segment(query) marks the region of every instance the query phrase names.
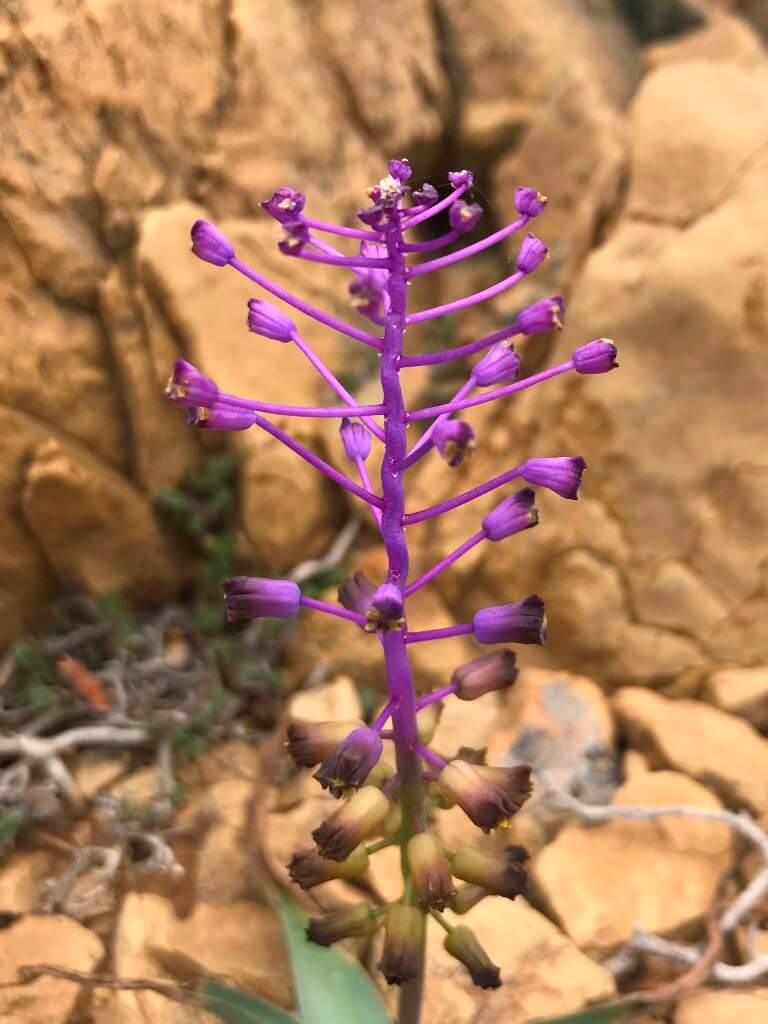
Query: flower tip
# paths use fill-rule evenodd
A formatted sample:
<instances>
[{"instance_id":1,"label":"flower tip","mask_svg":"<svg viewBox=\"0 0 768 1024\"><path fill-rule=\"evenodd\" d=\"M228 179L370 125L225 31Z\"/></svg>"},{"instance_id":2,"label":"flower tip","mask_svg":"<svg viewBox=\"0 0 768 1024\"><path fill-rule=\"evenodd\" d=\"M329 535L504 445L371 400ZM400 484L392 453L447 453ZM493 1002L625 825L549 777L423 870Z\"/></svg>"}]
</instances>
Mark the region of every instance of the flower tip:
<instances>
[{"instance_id":1,"label":"flower tip","mask_svg":"<svg viewBox=\"0 0 768 1024\"><path fill-rule=\"evenodd\" d=\"M618 367L616 360L617 348L611 340L602 338L590 342L580 347L573 352L572 357L574 368L579 374L595 374L604 373Z\"/></svg>"},{"instance_id":2,"label":"flower tip","mask_svg":"<svg viewBox=\"0 0 768 1024\"><path fill-rule=\"evenodd\" d=\"M526 336L556 330L561 330L563 326L564 310L564 299L560 296L552 296L545 299L540 300L523 310L516 319L515 326L518 331Z\"/></svg>"},{"instance_id":3,"label":"flower tip","mask_svg":"<svg viewBox=\"0 0 768 1024\"><path fill-rule=\"evenodd\" d=\"M473 621L473 632L478 642L486 644L513 643L543 645L546 640L546 615L544 601L540 596L533 594L521 600L510 604L482 609L475 614Z\"/></svg>"},{"instance_id":4,"label":"flower tip","mask_svg":"<svg viewBox=\"0 0 768 1024\"><path fill-rule=\"evenodd\" d=\"M225 266L235 257L234 247L222 232L211 223L203 219L199 219L193 223L191 231L192 252L200 259L217 266Z\"/></svg>"},{"instance_id":5,"label":"flower tip","mask_svg":"<svg viewBox=\"0 0 768 1024\"><path fill-rule=\"evenodd\" d=\"M438 419L433 432L434 445L450 467L454 468L460 466L465 459L471 457L475 450L475 435L473 429L466 421L455 419Z\"/></svg>"},{"instance_id":6,"label":"flower tip","mask_svg":"<svg viewBox=\"0 0 768 1024\"><path fill-rule=\"evenodd\" d=\"M515 205L516 209L521 215L533 218L540 215L546 208L548 201L548 197L535 189L522 187L516 190L515 197Z\"/></svg>"},{"instance_id":7,"label":"flower tip","mask_svg":"<svg viewBox=\"0 0 768 1024\"><path fill-rule=\"evenodd\" d=\"M165 396L175 404L190 409L209 408L216 402L219 392L218 388L214 382L208 378L190 363L182 359L177 359L174 363L174 368L165 390Z\"/></svg>"},{"instance_id":8,"label":"flower tip","mask_svg":"<svg viewBox=\"0 0 768 1024\"><path fill-rule=\"evenodd\" d=\"M469 204L459 200L452 205L449 210L449 222L452 230L461 235L469 233L475 227L483 213L482 207L475 203Z\"/></svg>"},{"instance_id":9,"label":"flower tip","mask_svg":"<svg viewBox=\"0 0 768 1024\"><path fill-rule=\"evenodd\" d=\"M505 340L495 344L487 353L473 368L471 372L475 384L480 387L484 387L513 382L519 374L521 360L510 340Z\"/></svg>"},{"instance_id":10,"label":"flower tip","mask_svg":"<svg viewBox=\"0 0 768 1024\"><path fill-rule=\"evenodd\" d=\"M242 576L225 580L222 584L225 594L225 605L228 621L268 617L273 618L288 618L296 614L300 606L301 592L297 584L289 580L279 580Z\"/></svg>"},{"instance_id":11,"label":"flower tip","mask_svg":"<svg viewBox=\"0 0 768 1024\"><path fill-rule=\"evenodd\" d=\"M296 331L296 327L293 321L284 314L277 306L265 300L251 298L248 302L247 326L251 332L264 337L283 342L291 341Z\"/></svg>"},{"instance_id":12,"label":"flower tip","mask_svg":"<svg viewBox=\"0 0 768 1024\"><path fill-rule=\"evenodd\" d=\"M534 272L543 261L549 258L549 249L546 244L531 233L528 233L522 243L517 258L517 267L518 271L526 275Z\"/></svg>"},{"instance_id":13,"label":"flower tip","mask_svg":"<svg viewBox=\"0 0 768 1024\"><path fill-rule=\"evenodd\" d=\"M572 500L577 499L583 473L586 468L586 461L578 456L551 458L536 458L527 460L523 467L522 476L528 483L544 487L565 498Z\"/></svg>"},{"instance_id":14,"label":"flower tip","mask_svg":"<svg viewBox=\"0 0 768 1024\"><path fill-rule=\"evenodd\" d=\"M340 433L342 442L346 456L350 461L355 462L359 459L366 460L371 452L371 436L368 430L360 423L344 416L341 422Z\"/></svg>"},{"instance_id":15,"label":"flower tip","mask_svg":"<svg viewBox=\"0 0 768 1024\"><path fill-rule=\"evenodd\" d=\"M409 160L405 158L396 159L390 160L388 166L389 175L402 183L409 180L412 175L412 169Z\"/></svg>"},{"instance_id":16,"label":"flower tip","mask_svg":"<svg viewBox=\"0 0 768 1024\"><path fill-rule=\"evenodd\" d=\"M530 488L524 488L505 499L483 518L482 523L483 528L489 540L494 541L499 541L513 534L537 525L539 518L538 510L535 505L535 492Z\"/></svg>"},{"instance_id":17,"label":"flower tip","mask_svg":"<svg viewBox=\"0 0 768 1024\"><path fill-rule=\"evenodd\" d=\"M465 170L449 172L448 176L451 186L455 189L462 187L468 189L472 187L473 183L473 175L471 171L465 169Z\"/></svg>"},{"instance_id":18,"label":"flower tip","mask_svg":"<svg viewBox=\"0 0 768 1024\"><path fill-rule=\"evenodd\" d=\"M296 220L282 221L283 234L282 238L278 241L278 248L283 255L299 256L305 247L310 241L310 233L309 229L303 220Z\"/></svg>"},{"instance_id":19,"label":"flower tip","mask_svg":"<svg viewBox=\"0 0 768 1024\"><path fill-rule=\"evenodd\" d=\"M299 219L305 204L305 196L300 192L288 186L283 185L278 188L269 199L258 203L262 208L281 224Z\"/></svg>"}]
</instances>

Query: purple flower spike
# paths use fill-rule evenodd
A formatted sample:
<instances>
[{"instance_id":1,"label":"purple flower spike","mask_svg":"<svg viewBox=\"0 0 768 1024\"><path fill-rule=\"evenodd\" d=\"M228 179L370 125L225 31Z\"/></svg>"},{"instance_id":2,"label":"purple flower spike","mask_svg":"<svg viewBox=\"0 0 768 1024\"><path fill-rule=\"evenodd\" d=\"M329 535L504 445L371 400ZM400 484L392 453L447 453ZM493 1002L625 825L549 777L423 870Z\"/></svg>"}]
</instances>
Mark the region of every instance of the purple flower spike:
<instances>
[{"instance_id":1,"label":"purple flower spike","mask_svg":"<svg viewBox=\"0 0 768 1024\"><path fill-rule=\"evenodd\" d=\"M577 372L583 374L596 374L608 372L618 366L616 362L617 348L609 339L597 339L582 346L573 352L572 359Z\"/></svg>"},{"instance_id":2,"label":"purple flower spike","mask_svg":"<svg viewBox=\"0 0 768 1024\"><path fill-rule=\"evenodd\" d=\"M455 189L465 185L467 189L472 188L473 180L473 175L471 171L467 170L460 170L462 171L449 172L448 176L451 186Z\"/></svg>"},{"instance_id":3,"label":"purple flower spike","mask_svg":"<svg viewBox=\"0 0 768 1024\"><path fill-rule=\"evenodd\" d=\"M524 488L505 499L483 518L482 525L489 539L493 541L500 541L513 534L532 527L538 523L539 516L538 511L534 504L536 494L529 488Z\"/></svg>"},{"instance_id":4,"label":"purple flower spike","mask_svg":"<svg viewBox=\"0 0 768 1024\"><path fill-rule=\"evenodd\" d=\"M300 606L301 592L297 584L289 580L279 580L241 576L224 580L222 586L225 592L225 606L228 621L268 617L287 618L296 614Z\"/></svg>"},{"instance_id":5,"label":"purple flower spike","mask_svg":"<svg viewBox=\"0 0 768 1024\"><path fill-rule=\"evenodd\" d=\"M524 310L517 316L515 323L517 330L526 336L550 331L554 329L562 329L563 324L564 302L561 296L553 296L546 299L540 300Z\"/></svg>"},{"instance_id":6,"label":"purple flower spike","mask_svg":"<svg viewBox=\"0 0 768 1024\"><path fill-rule=\"evenodd\" d=\"M191 231L192 250L195 255L202 260L217 266L225 266L234 258L235 252L234 247L224 234L208 221L200 219L193 224Z\"/></svg>"},{"instance_id":7,"label":"purple flower spike","mask_svg":"<svg viewBox=\"0 0 768 1024\"><path fill-rule=\"evenodd\" d=\"M546 208L548 200L546 196L534 189L528 188L517 188L515 196L515 206L518 212L522 215L530 217L535 217L540 215Z\"/></svg>"},{"instance_id":8,"label":"purple flower spike","mask_svg":"<svg viewBox=\"0 0 768 1024\"><path fill-rule=\"evenodd\" d=\"M334 796L340 796L345 790L361 786L379 760L383 750L383 741L378 731L370 728L362 727L351 732L323 762L314 775L324 789L328 789Z\"/></svg>"},{"instance_id":9,"label":"purple flower spike","mask_svg":"<svg viewBox=\"0 0 768 1024\"><path fill-rule=\"evenodd\" d=\"M219 391L215 383L204 375L191 364L182 359L175 361L173 374L169 380L165 392L166 397L175 404L187 408L194 408L198 407L209 408L215 403L218 397Z\"/></svg>"},{"instance_id":10,"label":"purple flower spike","mask_svg":"<svg viewBox=\"0 0 768 1024\"><path fill-rule=\"evenodd\" d=\"M424 183L420 189L415 190L412 194L413 201L417 205L429 206L437 202L439 196L436 188L429 183Z\"/></svg>"},{"instance_id":11,"label":"purple flower spike","mask_svg":"<svg viewBox=\"0 0 768 1024\"><path fill-rule=\"evenodd\" d=\"M477 386L484 387L513 382L518 376L521 361L510 340L496 343L472 370L472 376Z\"/></svg>"},{"instance_id":12,"label":"purple flower spike","mask_svg":"<svg viewBox=\"0 0 768 1024\"><path fill-rule=\"evenodd\" d=\"M298 219L305 206L305 196L301 193L288 186L280 186L269 199L258 204L276 220L282 224Z\"/></svg>"},{"instance_id":13,"label":"purple flower spike","mask_svg":"<svg viewBox=\"0 0 768 1024\"><path fill-rule=\"evenodd\" d=\"M476 225L482 215L482 208L477 204L468 204L460 200L452 205L449 210L449 220L451 228L456 232L460 234L465 234L471 231Z\"/></svg>"},{"instance_id":14,"label":"purple flower spike","mask_svg":"<svg viewBox=\"0 0 768 1024\"><path fill-rule=\"evenodd\" d=\"M536 270L541 263L549 257L549 249L543 242L530 233L528 233L522 243L518 254L517 263L517 270L523 273L529 274Z\"/></svg>"},{"instance_id":15,"label":"purple flower spike","mask_svg":"<svg viewBox=\"0 0 768 1024\"><path fill-rule=\"evenodd\" d=\"M371 435L362 424L345 417L341 422L340 434L347 458L354 462L358 459L367 460L371 450Z\"/></svg>"},{"instance_id":16,"label":"purple flower spike","mask_svg":"<svg viewBox=\"0 0 768 1024\"><path fill-rule=\"evenodd\" d=\"M404 605L402 591L395 585L391 583L384 583L377 588L371 600L370 607L365 611L367 622L364 628L368 632L379 630L384 631L401 628L404 620Z\"/></svg>"},{"instance_id":17,"label":"purple flower spike","mask_svg":"<svg viewBox=\"0 0 768 1024\"><path fill-rule=\"evenodd\" d=\"M283 237L278 243L279 250L285 255L291 255L296 256L300 255L303 249L310 242L310 234L309 229L305 223L301 220L286 221L282 223L284 233Z\"/></svg>"},{"instance_id":18,"label":"purple flower spike","mask_svg":"<svg viewBox=\"0 0 768 1024\"><path fill-rule=\"evenodd\" d=\"M249 300L247 323L249 330L258 335L283 342L290 342L296 331L296 325L273 304L267 301L253 298Z\"/></svg>"},{"instance_id":19,"label":"purple flower spike","mask_svg":"<svg viewBox=\"0 0 768 1024\"><path fill-rule=\"evenodd\" d=\"M462 464L465 458L471 457L475 449L474 431L466 421L454 419L438 420L433 432L433 439L436 447L449 466L455 468Z\"/></svg>"},{"instance_id":20,"label":"purple flower spike","mask_svg":"<svg viewBox=\"0 0 768 1024\"><path fill-rule=\"evenodd\" d=\"M248 410L227 406L218 401L209 407L200 406L188 409L187 416L187 424L206 430L216 430L239 431L248 429L254 425L254 413Z\"/></svg>"},{"instance_id":21,"label":"purple flower spike","mask_svg":"<svg viewBox=\"0 0 768 1024\"><path fill-rule=\"evenodd\" d=\"M559 457L557 458L536 458L527 460L523 467L523 478L532 485L545 487L563 497L573 500L578 499L578 492L583 472L586 467L585 461L580 457Z\"/></svg>"},{"instance_id":22,"label":"purple flower spike","mask_svg":"<svg viewBox=\"0 0 768 1024\"><path fill-rule=\"evenodd\" d=\"M543 645L546 639L546 615L544 602L538 595L532 594L520 601L511 604L486 608L476 613L473 620L474 637L481 643L487 644L504 643L514 643Z\"/></svg>"},{"instance_id":23,"label":"purple flower spike","mask_svg":"<svg viewBox=\"0 0 768 1024\"><path fill-rule=\"evenodd\" d=\"M367 613L377 589L375 585L362 571L358 570L350 577L346 578L338 588L338 598L343 607L362 615Z\"/></svg>"},{"instance_id":24,"label":"purple flower spike","mask_svg":"<svg viewBox=\"0 0 768 1024\"><path fill-rule=\"evenodd\" d=\"M406 157L399 159L394 159L389 162L388 169L391 176L399 181L404 182L410 179L412 175L412 169L410 163Z\"/></svg>"}]
</instances>

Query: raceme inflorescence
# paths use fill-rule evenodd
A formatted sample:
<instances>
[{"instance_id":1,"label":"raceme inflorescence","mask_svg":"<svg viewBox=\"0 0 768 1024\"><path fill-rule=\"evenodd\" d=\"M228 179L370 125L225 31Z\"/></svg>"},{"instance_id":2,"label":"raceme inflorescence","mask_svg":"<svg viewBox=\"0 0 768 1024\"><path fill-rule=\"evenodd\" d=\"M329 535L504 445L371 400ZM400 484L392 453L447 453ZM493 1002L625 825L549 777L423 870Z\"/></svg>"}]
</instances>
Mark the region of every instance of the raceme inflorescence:
<instances>
[{"instance_id":1,"label":"raceme inflorescence","mask_svg":"<svg viewBox=\"0 0 768 1024\"><path fill-rule=\"evenodd\" d=\"M412 632L408 626L407 599L479 543L495 543L537 525L534 486L575 500L586 463L578 456L532 458L448 500L414 511L405 510L406 471L435 449L450 467L459 466L474 450L471 424L456 416L463 410L515 394L561 374L601 374L615 368L616 347L607 339L590 340L564 362L524 378L512 340L561 327L564 305L559 296L538 300L496 333L449 349L409 355L402 350L407 328L463 310L500 294L533 273L548 255L547 246L525 228L546 209L547 198L532 188L517 189L518 220L478 241L462 244L481 216L481 207L467 200L474 180L468 170L451 173L444 197L431 184L411 190L409 162L392 159L386 176L368 192L370 204L358 213L362 229L326 223L305 214L305 195L283 185L261 207L283 227L279 248L285 255L350 270L350 301L372 330L346 323L284 290L238 258L230 241L213 225L200 219L192 228L192 250L202 261L235 270L287 305L377 352L380 360L381 402L361 405L314 352L282 309L258 297L248 302L247 327L260 337L297 346L336 395L340 404L321 408L282 405L230 395L185 360L177 361L166 395L188 410L188 422L209 431L261 428L367 505L382 537L389 565L385 580L374 582L358 571L339 587L339 605L304 595L294 582L242 576L223 582L228 620L295 616L302 607L347 620L381 645L389 695L372 722L291 722L287 747L298 766L316 767L316 778L340 803L312 834L315 846L297 852L289 865L292 879L305 890L330 880L361 877L377 850L397 843L401 851L403 890L400 900L378 908L364 902L312 918L308 938L323 945L385 929L380 968L390 983L401 984L420 977L428 916L445 928L445 949L465 965L476 984L488 989L500 985L499 972L470 929L445 919L445 906L461 915L489 893L513 899L526 890L525 850L512 844L499 852L481 846L446 850L433 825L440 809L458 804L483 832L503 828L531 794L530 767L489 767L478 753L462 748L461 756L446 761L428 746L443 700L471 701L514 684L517 658L510 649L496 649L456 668L444 687L418 696L409 661L409 646L465 634L483 645L545 643L546 609L538 594L476 612L471 622ZM407 311L408 285L414 279L472 256L522 231L514 273L478 293L417 312ZM421 577L411 579L406 527L444 514L515 481L527 484L502 499L478 524L478 531ZM440 364L481 355L452 401L428 408L406 409L399 376L410 367ZM340 449L352 473L338 471L268 417L331 417L340 420ZM442 213L449 229L431 240L411 241L413 229ZM374 488L367 465L374 446L381 448L381 488ZM347 256L323 238L335 235L358 250ZM409 448L408 428L427 420L429 425ZM381 760L385 739L395 747L395 766Z\"/></svg>"}]
</instances>

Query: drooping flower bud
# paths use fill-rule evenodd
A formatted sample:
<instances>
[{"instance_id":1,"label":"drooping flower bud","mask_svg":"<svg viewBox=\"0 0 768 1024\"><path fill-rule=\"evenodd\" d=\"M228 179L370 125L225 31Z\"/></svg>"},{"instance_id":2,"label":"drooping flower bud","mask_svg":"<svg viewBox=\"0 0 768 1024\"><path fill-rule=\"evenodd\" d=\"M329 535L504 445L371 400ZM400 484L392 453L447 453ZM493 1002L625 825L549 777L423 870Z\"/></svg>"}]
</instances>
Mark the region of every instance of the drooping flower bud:
<instances>
[{"instance_id":1,"label":"drooping flower bud","mask_svg":"<svg viewBox=\"0 0 768 1024\"><path fill-rule=\"evenodd\" d=\"M534 189L522 187L516 190L515 197L515 206L518 212L522 215L530 217L535 217L540 215L545 210L548 200L546 196Z\"/></svg>"},{"instance_id":2,"label":"drooping flower bud","mask_svg":"<svg viewBox=\"0 0 768 1024\"><path fill-rule=\"evenodd\" d=\"M454 671L450 683L456 687L456 696L462 700L473 700L492 692L500 690L512 685L518 677L515 652L508 650L503 650L490 653L461 666Z\"/></svg>"},{"instance_id":3,"label":"drooping flower bud","mask_svg":"<svg viewBox=\"0 0 768 1024\"><path fill-rule=\"evenodd\" d=\"M323 858L314 850L309 849L295 852L288 866L289 877L303 889L307 890L331 880L356 878L368 868L369 856L364 845L360 844L344 861L336 862Z\"/></svg>"},{"instance_id":4,"label":"drooping flower bud","mask_svg":"<svg viewBox=\"0 0 768 1024\"><path fill-rule=\"evenodd\" d=\"M482 609L475 614L473 621L474 636L479 642L484 644L507 643L536 644L541 645L545 644L547 623L544 601L537 595L533 594L519 601L506 605Z\"/></svg>"},{"instance_id":5,"label":"drooping flower bud","mask_svg":"<svg viewBox=\"0 0 768 1024\"><path fill-rule=\"evenodd\" d=\"M428 745L432 741L444 709L444 705L442 701L435 701L419 711L416 718L419 742L424 745Z\"/></svg>"},{"instance_id":6,"label":"drooping flower bud","mask_svg":"<svg viewBox=\"0 0 768 1024\"><path fill-rule=\"evenodd\" d=\"M522 476L530 484L545 487L563 497L573 500L577 499L582 476L587 464L582 457L556 457L554 458L536 458L527 460L523 467Z\"/></svg>"},{"instance_id":7,"label":"drooping flower bud","mask_svg":"<svg viewBox=\"0 0 768 1024\"><path fill-rule=\"evenodd\" d=\"M462 847L456 850L451 862L452 871L455 876L475 886L479 886L488 893L512 899L519 895L526 893L528 884L527 874L523 866L528 857L527 851L522 847L511 844L500 851L483 850L470 846Z\"/></svg>"},{"instance_id":8,"label":"drooping flower bud","mask_svg":"<svg viewBox=\"0 0 768 1024\"><path fill-rule=\"evenodd\" d=\"M538 522L539 517L538 510L534 505L535 493L531 488L524 488L505 499L483 518L482 525L490 541L500 541L518 532L535 526Z\"/></svg>"},{"instance_id":9,"label":"drooping flower bud","mask_svg":"<svg viewBox=\"0 0 768 1024\"><path fill-rule=\"evenodd\" d=\"M340 433L343 445L347 458L354 462L358 459L367 460L371 450L371 436L368 430L359 422L346 417L341 420Z\"/></svg>"},{"instance_id":10,"label":"drooping flower bud","mask_svg":"<svg viewBox=\"0 0 768 1024\"><path fill-rule=\"evenodd\" d=\"M473 183L473 175L471 171L467 170L449 172L448 177L451 186L455 189L465 185L467 188L471 188Z\"/></svg>"},{"instance_id":11,"label":"drooping flower bud","mask_svg":"<svg viewBox=\"0 0 768 1024\"><path fill-rule=\"evenodd\" d=\"M345 860L359 844L375 833L386 819L390 809L389 801L382 791L371 786L365 786L357 791L348 802L344 803L313 831L312 836L318 847L321 856L338 861Z\"/></svg>"},{"instance_id":12,"label":"drooping flower bud","mask_svg":"<svg viewBox=\"0 0 768 1024\"><path fill-rule=\"evenodd\" d=\"M278 243L278 248L283 254L287 255L298 256L310 240L310 232L305 222L301 220L283 221L283 236Z\"/></svg>"},{"instance_id":13,"label":"drooping flower bud","mask_svg":"<svg viewBox=\"0 0 768 1024\"><path fill-rule=\"evenodd\" d=\"M473 368L471 374L476 385L482 387L513 382L518 376L521 361L511 341L507 340L495 344Z\"/></svg>"},{"instance_id":14,"label":"drooping flower bud","mask_svg":"<svg viewBox=\"0 0 768 1024\"><path fill-rule=\"evenodd\" d=\"M472 428L466 421L455 419L438 419L433 432L434 445L450 467L454 468L460 466L465 458L471 457L475 449L475 436Z\"/></svg>"},{"instance_id":15,"label":"drooping flower bud","mask_svg":"<svg viewBox=\"0 0 768 1024\"><path fill-rule=\"evenodd\" d=\"M618 366L616 362L617 348L609 339L597 339L582 346L574 351L572 355L575 370L581 374L596 374L608 372Z\"/></svg>"},{"instance_id":16,"label":"drooping flower bud","mask_svg":"<svg viewBox=\"0 0 768 1024\"><path fill-rule=\"evenodd\" d=\"M376 589L371 599L370 605L366 612L366 624L364 628L367 632L384 631L401 628L404 621L404 603L402 591L395 585L391 583L384 583Z\"/></svg>"},{"instance_id":17,"label":"drooping flower bud","mask_svg":"<svg viewBox=\"0 0 768 1024\"><path fill-rule=\"evenodd\" d=\"M370 936L377 930L379 923L367 904L357 904L335 910L317 917L311 917L306 932L308 940L322 946L327 946L346 938L364 938Z\"/></svg>"},{"instance_id":18,"label":"drooping flower bud","mask_svg":"<svg viewBox=\"0 0 768 1024\"><path fill-rule=\"evenodd\" d=\"M227 405L217 400L210 406L198 406L194 408L188 408L186 421L188 425L207 430L216 430L239 431L248 429L254 425L254 414L250 410Z\"/></svg>"},{"instance_id":19,"label":"drooping flower bud","mask_svg":"<svg viewBox=\"0 0 768 1024\"><path fill-rule=\"evenodd\" d=\"M399 904L388 909L385 920L385 939L382 955L377 967L385 976L388 983L400 985L416 977L420 968L426 920L424 914L415 906Z\"/></svg>"},{"instance_id":20,"label":"drooping flower bud","mask_svg":"<svg viewBox=\"0 0 768 1024\"><path fill-rule=\"evenodd\" d=\"M458 915L466 914L470 910L489 894L487 890L477 885L468 883L459 887L457 893L451 900L449 904L451 910Z\"/></svg>"},{"instance_id":21,"label":"drooping flower bud","mask_svg":"<svg viewBox=\"0 0 768 1024\"><path fill-rule=\"evenodd\" d=\"M452 205L449 210L449 222L452 230L460 234L465 234L470 232L475 227L483 213L482 207L475 203L467 204L463 200L459 200Z\"/></svg>"},{"instance_id":22,"label":"drooping flower bud","mask_svg":"<svg viewBox=\"0 0 768 1024\"><path fill-rule=\"evenodd\" d=\"M437 202L439 195L437 190L431 183L424 183L421 187L412 193L414 204L421 206L430 206Z\"/></svg>"},{"instance_id":23,"label":"drooping flower bud","mask_svg":"<svg viewBox=\"0 0 768 1024\"><path fill-rule=\"evenodd\" d=\"M192 250L195 255L202 260L217 266L225 266L235 257L235 251L233 246L223 233L208 221L200 219L193 224L191 231Z\"/></svg>"},{"instance_id":24,"label":"drooping flower bud","mask_svg":"<svg viewBox=\"0 0 768 1024\"><path fill-rule=\"evenodd\" d=\"M394 159L389 161L388 169L391 176L399 181L404 182L410 179L412 175L412 169L410 163L406 157L399 159Z\"/></svg>"},{"instance_id":25,"label":"drooping flower bud","mask_svg":"<svg viewBox=\"0 0 768 1024\"><path fill-rule=\"evenodd\" d=\"M287 728L287 751L298 767L314 767L330 755L344 738L354 729L361 725L360 721L348 721L308 722L296 720L290 722Z\"/></svg>"},{"instance_id":26,"label":"drooping flower bud","mask_svg":"<svg viewBox=\"0 0 768 1024\"><path fill-rule=\"evenodd\" d=\"M262 208L281 224L286 222L298 220L305 205L305 195L289 186L280 186L269 199L259 204Z\"/></svg>"},{"instance_id":27,"label":"drooping flower bud","mask_svg":"<svg viewBox=\"0 0 768 1024\"><path fill-rule=\"evenodd\" d=\"M500 776L486 777L487 768L476 766L455 759L447 764L438 777L438 786L443 794L462 808L475 825L486 831L505 825L511 816L517 812L530 794L530 767L518 766L512 769L499 769L506 774Z\"/></svg>"},{"instance_id":28,"label":"drooping flower bud","mask_svg":"<svg viewBox=\"0 0 768 1024\"><path fill-rule=\"evenodd\" d=\"M383 741L378 731L365 727L360 727L350 732L323 762L314 776L320 783L322 787L329 790L335 796L339 796L348 788L357 788L363 784L380 757L383 749Z\"/></svg>"},{"instance_id":29,"label":"drooping flower bud","mask_svg":"<svg viewBox=\"0 0 768 1024\"><path fill-rule=\"evenodd\" d=\"M411 878L420 904L423 909L435 909L441 912L456 891L442 844L433 833L422 832L415 835L409 840L406 852Z\"/></svg>"},{"instance_id":30,"label":"drooping flower bud","mask_svg":"<svg viewBox=\"0 0 768 1024\"><path fill-rule=\"evenodd\" d=\"M175 404L187 408L209 408L217 401L219 390L215 383L204 375L191 364L183 359L175 360L173 373L168 382L165 392L166 397Z\"/></svg>"},{"instance_id":31,"label":"drooping flower bud","mask_svg":"<svg viewBox=\"0 0 768 1024\"><path fill-rule=\"evenodd\" d=\"M517 258L517 270L528 275L533 272L549 255L549 250L547 246L532 234L528 233L522 243Z\"/></svg>"},{"instance_id":32,"label":"drooping flower bud","mask_svg":"<svg viewBox=\"0 0 768 1024\"><path fill-rule=\"evenodd\" d=\"M480 944L472 930L463 925L456 925L445 938L444 945L447 952L458 960L467 968L474 984L482 989L493 989L501 987L500 968L492 962Z\"/></svg>"},{"instance_id":33,"label":"drooping flower bud","mask_svg":"<svg viewBox=\"0 0 768 1024\"><path fill-rule=\"evenodd\" d=\"M382 323L390 307L390 296L388 290L388 275L385 269L375 267L356 272L354 278L348 287L352 304L360 314L365 316L373 322L378 324Z\"/></svg>"},{"instance_id":34,"label":"drooping flower bud","mask_svg":"<svg viewBox=\"0 0 768 1024\"><path fill-rule=\"evenodd\" d=\"M515 326L518 331L526 336L550 331L554 329L562 329L563 324L564 300L559 296L553 296L548 298L537 301L519 313L515 322Z\"/></svg>"},{"instance_id":35,"label":"drooping flower bud","mask_svg":"<svg viewBox=\"0 0 768 1024\"><path fill-rule=\"evenodd\" d=\"M248 309L247 324L250 331L261 336L283 342L290 342L296 331L296 325L277 307L268 301L251 298L248 303Z\"/></svg>"},{"instance_id":36,"label":"drooping flower bud","mask_svg":"<svg viewBox=\"0 0 768 1024\"><path fill-rule=\"evenodd\" d=\"M358 614L365 615L371 605L372 600L377 588L375 584L362 571L358 570L351 576L346 578L338 588L338 598L343 607Z\"/></svg>"},{"instance_id":37,"label":"drooping flower bud","mask_svg":"<svg viewBox=\"0 0 768 1024\"><path fill-rule=\"evenodd\" d=\"M226 579L222 584L225 594L226 617L229 622L239 619L270 617L285 618L295 615L300 607L301 592L297 584L289 580L280 580L242 576Z\"/></svg>"},{"instance_id":38,"label":"drooping flower bud","mask_svg":"<svg viewBox=\"0 0 768 1024\"><path fill-rule=\"evenodd\" d=\"M387 208L379 202L376 202L370 206L358 211L357 216L360 221L370 227L376 229L380 229L386 226L388 219L388 215Z\"/></svg>"}]
</instances>

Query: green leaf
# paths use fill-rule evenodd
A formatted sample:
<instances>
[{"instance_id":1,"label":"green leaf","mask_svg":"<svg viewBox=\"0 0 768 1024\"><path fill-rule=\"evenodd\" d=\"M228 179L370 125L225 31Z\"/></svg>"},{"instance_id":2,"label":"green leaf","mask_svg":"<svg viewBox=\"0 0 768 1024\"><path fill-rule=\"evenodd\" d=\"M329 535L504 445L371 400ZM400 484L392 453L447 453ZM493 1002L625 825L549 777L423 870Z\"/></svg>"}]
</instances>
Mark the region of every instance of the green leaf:
<instances>
[{"instance_id":1,"label":"green leaf","mask_svg":"<svg viewBox=\"0 0 768 1024\"><path fill-rule=\"evenodd\" d=\"M628 1007L596 1007L582 1011L554 1018L537 1019L535 1024L618 1024L625 1020L625 1015L628 1011Z\"/></svg>"},{"instance_id":2,"label":"green leaf","mask_svg":"<svg viewBox=\"0 0 768 1024\"><path fill-rule=\"evenodd\" d=\"M240 992L212 981L206 981L199 986L197 993L203 1009L215 1014L228 1024L297 1024L296 1018L258 997Z\"/></svg>"},{"instance_id":3,"label":"green leaf","mask_svg":"<svg viewBox=\"0 0 768 1024\"><path fill-rule=\"evenodd\" d=\"M306 916L293 900L281 893L279 897L279 910L292 967L303 1024L361 1024L390 1024L390 1020L372 982L360 965L335 950L323 948L308 941L305 934Z\"/></svg>"}]
</instances>

